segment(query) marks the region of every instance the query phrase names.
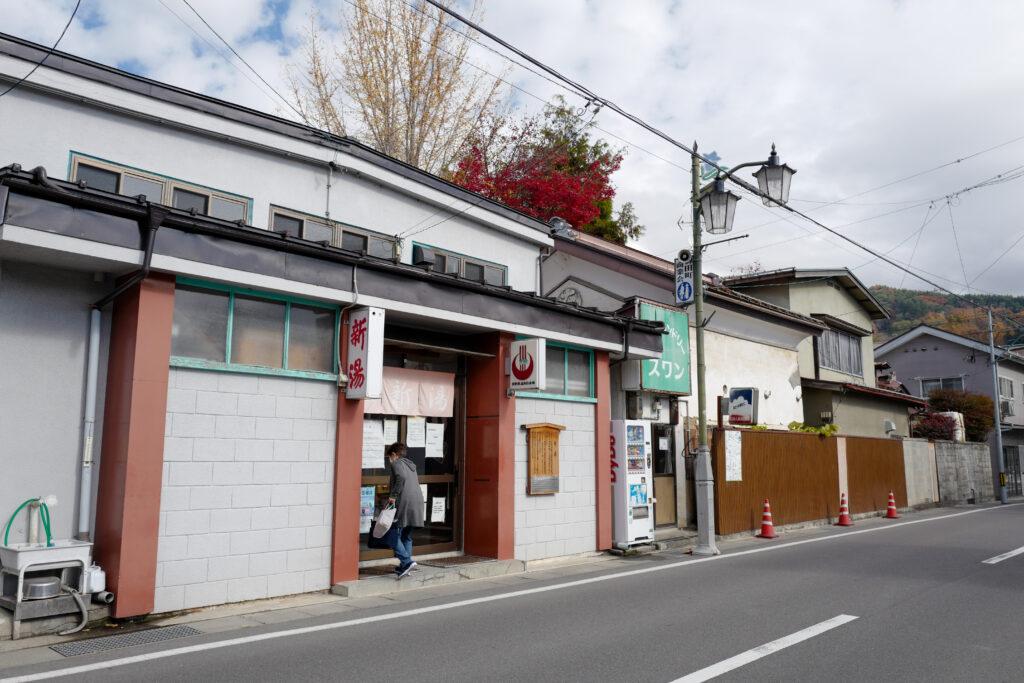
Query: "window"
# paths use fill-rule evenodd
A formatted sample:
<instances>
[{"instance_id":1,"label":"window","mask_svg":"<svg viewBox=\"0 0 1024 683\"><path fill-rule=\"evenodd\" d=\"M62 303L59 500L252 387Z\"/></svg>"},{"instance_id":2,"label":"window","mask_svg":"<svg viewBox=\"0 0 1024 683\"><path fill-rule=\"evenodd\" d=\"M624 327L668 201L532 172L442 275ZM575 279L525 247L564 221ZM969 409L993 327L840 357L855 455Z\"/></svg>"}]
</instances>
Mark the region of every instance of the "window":
<instances>
[{"instance_id":1,"label":"window","mask_svg":"<svg viewBox=\"0 0 1024 683\"><path fill-rule=\"evenodd\" d=\"M852 375L863 375L861 348L861 337L837 330L825 329L818 341L818 360L820 367L825 368Z\"/></svg>"},{"instance_id":2,"label":"window","mask_svg":"<svg viewBox=\"0 0 1024 683\"><path fill-rule=\"evenodd\" d=\"M215 287L180 279L175 292L171 347L172 365L259 373L334 378L338 307L227 287Z\"/></svg>"},{"instance_id":3,"label":"window","mask_svg":"<svg viewBox=\"0 0 1024 683\"><path fill-rule=\"evenodd\" d=\"M443 273L456 275L463 278L492 285L502 286L506 284L506 278L507 268L502 265L479 259L470 258L464 255L439 249L425 245L418 245L431 250L434 254L434 262L433 271Z\"/></svg>"},{"instance_id":4,"label":"window","mask_svg":"<svg viewBox=\"0 0 1024 683\"><path fill-rule=\"evenodd\" d=\"M928 396L932 392L938 390L963 390L963 381L962 377L949 377L945 378L921 379L922 392L922 396Z\"/></svg>"},{"instance_id":5,"label":"window","mask_svg":"<svg viewBox=\"0 0 1024 683\"><path fill-rule=\"evenodd\" d=\"M1000 397L1004 398L1013 399L1014 397L1014 388L1011 380L1003 377L998 377L999 393Z\"/></svg>"},{"instance_id":6,"label":"window","mask_svg":"<svg viewBox=\"0 0 1024 683\"><path fill-rule=\"evenodd\" d=\"M271 206L271 226L275 232L288 233L293 236L312 241L327 242L348 251L360 252L380 258L392 259L394 255L394 239L376 233L326 219L278 207Z\"/></svg>"},{"instance_id":7,"label":"window","mask_svg":"<svg viewBox=\"0 0 1024 683\"><path fill-rule=\"evenodd\" d=\"M192 184L84 155L72 154L71 177L76 181L84 181L89 187L133 197L141 195L148 201L231 221L247 221L249 214L250 200L241 196Z\"/></svg>"},{"instance_id":8,"label":"window","mask_svg":"<svg viewBox=\"0 0 1024 683\"><path fill-rule=\"evenodd\" d=\"M592 354L590 350L576 348L548 342L546 348L546 387L543 394L588 398L593 398L592 381Z\"/></svg>"}]
</instances>

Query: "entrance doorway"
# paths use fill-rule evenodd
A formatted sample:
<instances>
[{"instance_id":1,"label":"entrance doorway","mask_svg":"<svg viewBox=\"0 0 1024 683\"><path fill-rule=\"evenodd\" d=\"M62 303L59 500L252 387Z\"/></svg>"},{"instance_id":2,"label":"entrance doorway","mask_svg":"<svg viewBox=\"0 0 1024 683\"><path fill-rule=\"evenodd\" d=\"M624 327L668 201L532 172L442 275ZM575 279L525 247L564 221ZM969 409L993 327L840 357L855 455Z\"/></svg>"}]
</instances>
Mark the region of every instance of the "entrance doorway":
<instances>
[{"instance_id":1,"label":"entrance doorway","mask_svg":"<svg viewBox=\"0 0 1024 683\"><path fill-rule=\"evenodd\" d=\"M363 420L380 422L387 441L397 440L407 444L407 457L416 465L419 482L424 492L424 526L413 532L414 554L418 555L461 550L462 544L462 506L460 478L464 456L464 428L465 364L461 357L452 354L385 346L385 366L439 372L450 372L455 375L453 408L451 417L419 417L410 415L366 414ZM375 519L387 504L389 496L390 463L382 453L379 460L380 467L363 467L361 479L361 494L360 561L393 557L392 551L367 548L368 531L365 513L371 505ZM443 429L441 452L417 444L426 432L436 433ZM378 462L375 453L373 465Z\"/></svg>"},{"instance_id":2,"label":"entrance doorway","mask_svg":"<svg viewBox=\"0 0 1024 683\"><path fill-rule=\"evenodd\" d=\"M653 472L655 502L654 506L655 526L675 526L677 521L676 498L674 429L672 425L662 424L653 424L653 441L652 446L654 453Z\"/></svg>"}]
</instances>

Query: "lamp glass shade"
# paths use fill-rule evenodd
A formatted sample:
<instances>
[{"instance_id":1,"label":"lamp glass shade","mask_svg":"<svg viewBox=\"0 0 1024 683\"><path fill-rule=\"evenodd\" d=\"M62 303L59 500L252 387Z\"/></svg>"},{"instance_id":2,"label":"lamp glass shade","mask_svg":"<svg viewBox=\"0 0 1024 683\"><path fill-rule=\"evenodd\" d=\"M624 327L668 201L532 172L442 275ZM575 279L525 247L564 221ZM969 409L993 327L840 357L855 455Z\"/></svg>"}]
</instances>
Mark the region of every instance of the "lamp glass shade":
<instances>
[{"instance_id":1,"label":"lamp glass shade","mask_svg":"<svg viewBox=\"0 0 1024 683\"><path fill-rule=\"evenodd\" d=\"M700 201L701 208L705 221L705 229L712 234L723 234L731 232L737 203L741 197L729 191L723 189L724 183L717 181L714 189L705 195Z\"/></svg>"},{"instance_id":2,"label":"lamp glass shade","mask_svg":"<svg viewBox=\"0 0 1024 683\"><path fill-rule=\"evenodd\" d=\"M764 165L754 175L758 182L759 190L768 197L761 196L763 203L767 206L771 206L776 203L787 203L789 197L791 180L793 175L796 171L785 164L778 165Z\"/></svg>"}]
</instances>

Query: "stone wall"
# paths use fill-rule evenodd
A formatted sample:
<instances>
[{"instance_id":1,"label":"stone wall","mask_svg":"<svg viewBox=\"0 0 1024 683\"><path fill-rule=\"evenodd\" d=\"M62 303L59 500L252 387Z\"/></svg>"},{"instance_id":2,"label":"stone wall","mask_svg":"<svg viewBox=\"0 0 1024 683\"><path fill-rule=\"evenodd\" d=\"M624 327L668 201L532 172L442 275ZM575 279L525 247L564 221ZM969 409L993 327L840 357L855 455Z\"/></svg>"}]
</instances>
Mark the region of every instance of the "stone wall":
<instances>
[{"instance_id":1,"label":"stone wall","mask_svg":"<svg viewBox=\"0 0 1024 683\"><path fill-rule=\"evenodd\" d=\"M961 443L936 440L934 444L938 486L940 501L945 504L964 503L973 498L975 502L992 501L994 497L990 452L987 443Z\"/></svg>"}]
</instances>

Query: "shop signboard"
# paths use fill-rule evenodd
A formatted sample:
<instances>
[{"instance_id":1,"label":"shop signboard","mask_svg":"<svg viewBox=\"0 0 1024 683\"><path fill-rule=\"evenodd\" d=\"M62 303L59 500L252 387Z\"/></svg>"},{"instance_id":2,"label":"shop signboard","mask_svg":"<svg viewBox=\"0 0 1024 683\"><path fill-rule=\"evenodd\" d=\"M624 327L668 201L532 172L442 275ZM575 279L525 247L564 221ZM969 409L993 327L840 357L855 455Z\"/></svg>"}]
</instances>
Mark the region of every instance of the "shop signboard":
<instances>
[{"instance_id":1,"label":"shop signboard","mask_svg":"<svg viewBox=\"0 0 1024 683\"><path fill-rule=\"evenodd\" d=\"M510 351L510 390L515 391L544 391L546 382L546 359L545 355L546 343L544 339L532 338L512 341Z\"/></svg>"},{"instance_id":2,"label":"shop signboard","mask_svg":"<svg viewBox=\"0 0 1024 683\"><path fill-rule=\"evenodd\" d=\"M354 308L349 314L346 340L347 348L346 375L348 380L346 392L346 397L350 399L380 399L383 381L384 309L369 307Z\"/></svg>"},{"instance_id":3,"label":"shop signboard","mask_svg":"<svg viewBox=\"0 0 1024 683\"><path fill-rule=\"evenodd\" d=\"M759 390L754 387L735 387L729 389L729 425L758 425L758 406Z\"/></svg>"},{"instance_id":4,"label":"shop signboard","mask_svg":"<svg viewBox=\"0 0 1024 683\"><path fill-rule=\"evenodd\" d=\"M665 324L666 333L663 337L663 351L661 357L657 359L645 360L641 361L640 387L645 390L659 391L683 394L691 394L690 371L689 335L688 314L646 303L640 303L639 318L645 320L661 321Z\"/></svg>"}]
</instances>

